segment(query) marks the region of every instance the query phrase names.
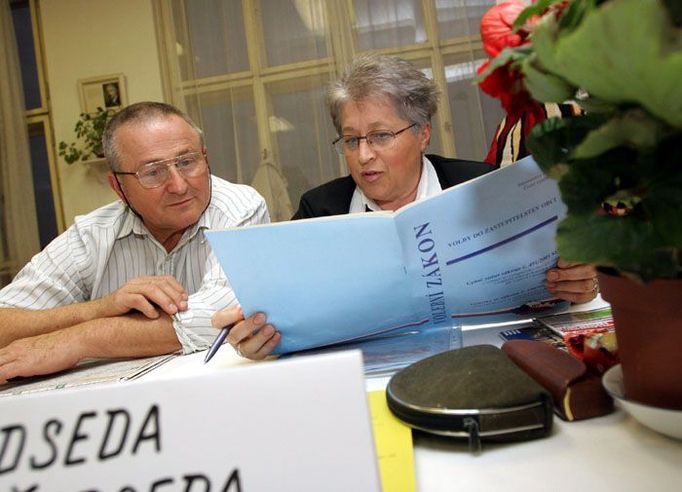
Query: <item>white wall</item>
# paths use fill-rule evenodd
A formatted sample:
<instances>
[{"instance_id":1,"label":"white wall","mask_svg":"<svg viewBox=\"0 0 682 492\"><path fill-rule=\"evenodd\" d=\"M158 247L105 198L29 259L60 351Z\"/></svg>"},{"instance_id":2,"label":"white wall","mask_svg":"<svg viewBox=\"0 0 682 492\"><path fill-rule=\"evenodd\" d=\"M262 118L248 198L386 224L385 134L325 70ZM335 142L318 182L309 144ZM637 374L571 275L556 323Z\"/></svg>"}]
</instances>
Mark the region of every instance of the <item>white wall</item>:
<instances>
[{"instance_id":1,"label":"white wall","mask_svg":"<svg viewBox=\"0 0 682 492\"><path fill-rule=\"evenodd\" d=\"M125 75L129 103L146 100L163 100L160 70L151 0L42 0L40 4L47 78L50 95L55 142L76 140L73 128L81 111L77 80L120 73ZM66 226L71 224L75 215L86 213L117 198L106 183L105 165L89 166L79 162L69 165L58 157L58 171Z\"/></svg>"}]
</instances>

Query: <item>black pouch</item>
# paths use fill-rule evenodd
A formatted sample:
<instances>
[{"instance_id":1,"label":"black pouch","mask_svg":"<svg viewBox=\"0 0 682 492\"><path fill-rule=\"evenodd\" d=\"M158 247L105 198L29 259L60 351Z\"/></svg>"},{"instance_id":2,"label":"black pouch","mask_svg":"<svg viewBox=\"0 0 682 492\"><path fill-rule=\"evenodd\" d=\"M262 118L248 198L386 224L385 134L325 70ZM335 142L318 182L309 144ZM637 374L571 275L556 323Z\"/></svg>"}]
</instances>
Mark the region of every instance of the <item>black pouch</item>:
<instances>
[{"instance_id":1,"label":"black pouch","mask_svg":"<svg viewBox=\"0 0 682 492\"><path fill-rule=\"evenodd\" d=\"M481 441L514 441L531 439L545 436L550 432L553 421L553 407L551 395L515 364L503 351L491 345L479 345L449 351L426 358L399 371L390 379L386 392L387 402L390 409L398 418L414 429L445 436L467 438L473 451L479 450Z\"/></svg>"}]
</instances>

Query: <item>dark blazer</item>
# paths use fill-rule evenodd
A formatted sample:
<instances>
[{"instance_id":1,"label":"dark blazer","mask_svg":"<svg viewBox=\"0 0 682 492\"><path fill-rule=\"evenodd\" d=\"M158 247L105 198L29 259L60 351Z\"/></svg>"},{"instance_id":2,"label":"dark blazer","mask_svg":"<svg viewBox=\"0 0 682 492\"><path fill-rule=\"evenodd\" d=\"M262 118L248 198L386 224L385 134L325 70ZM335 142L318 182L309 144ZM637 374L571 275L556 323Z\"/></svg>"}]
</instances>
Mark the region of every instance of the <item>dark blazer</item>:
<instances>
[{"instance_id":1,"label":"dark blazer","mask_svg":"<svg viewBox=\"0 0 682 492\"><path fill-rule=\"evenodd\" d=\"M338 178L308 191L301 197L299 208L291 220L324 216L347 214L356 185L350 174L349 176ZM430 154L426 156L434 166L442 189L446 189L484 174L495 169L491 164L441 157L437 155Z\"/></svg>"}]
</instances>

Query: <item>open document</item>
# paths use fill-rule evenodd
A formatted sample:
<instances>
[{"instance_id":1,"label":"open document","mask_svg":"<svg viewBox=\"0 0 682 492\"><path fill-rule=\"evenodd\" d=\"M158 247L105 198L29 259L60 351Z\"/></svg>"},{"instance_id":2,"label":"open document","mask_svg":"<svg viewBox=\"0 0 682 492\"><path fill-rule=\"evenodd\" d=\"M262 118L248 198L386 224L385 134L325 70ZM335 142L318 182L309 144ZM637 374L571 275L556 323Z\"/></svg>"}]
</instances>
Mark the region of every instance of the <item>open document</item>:
<instances>
[{"instance_id":1,"label":"open document","mask_svg":"<svg viewBox=\"0 0 682 492\"><path fill-rule=\"evenodd\" d=\"M516 163L402 208L398 212L352 214L206 232L207 236L247 316L261 310L282 335L277 354L426 327L440 327L464 323L472 324L534 316L533 310L552 303L544 285L545 271L556 263L555 229L565 212L556 183L545 176L530 157Z\"/></svg>"}]
</instances>

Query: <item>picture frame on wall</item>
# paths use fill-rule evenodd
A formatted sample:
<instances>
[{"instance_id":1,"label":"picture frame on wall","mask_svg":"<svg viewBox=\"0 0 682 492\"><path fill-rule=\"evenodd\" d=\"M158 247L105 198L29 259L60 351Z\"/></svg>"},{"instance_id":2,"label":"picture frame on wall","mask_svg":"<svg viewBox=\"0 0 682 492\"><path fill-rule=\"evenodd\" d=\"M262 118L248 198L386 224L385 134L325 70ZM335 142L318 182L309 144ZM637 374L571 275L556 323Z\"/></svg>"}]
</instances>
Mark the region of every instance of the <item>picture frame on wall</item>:
<instances>
[{"instance_id":1,"label":"picture frame on wall","mask_svg":"<svg viewBox=\"0 0 682 492\"><path fill-rule=\"evenodd\" d=\"M117 110L127 105L127 96L125 78L124 74L113 74L111 75L87 78L78 80L79 92L82 112L91 114L97 112L97 108Z\"/></svg>"}]
</instances>

